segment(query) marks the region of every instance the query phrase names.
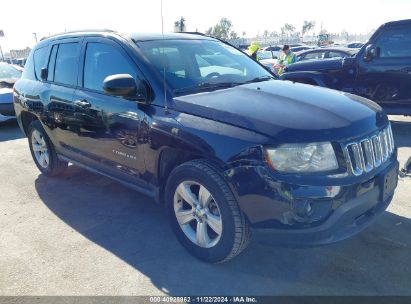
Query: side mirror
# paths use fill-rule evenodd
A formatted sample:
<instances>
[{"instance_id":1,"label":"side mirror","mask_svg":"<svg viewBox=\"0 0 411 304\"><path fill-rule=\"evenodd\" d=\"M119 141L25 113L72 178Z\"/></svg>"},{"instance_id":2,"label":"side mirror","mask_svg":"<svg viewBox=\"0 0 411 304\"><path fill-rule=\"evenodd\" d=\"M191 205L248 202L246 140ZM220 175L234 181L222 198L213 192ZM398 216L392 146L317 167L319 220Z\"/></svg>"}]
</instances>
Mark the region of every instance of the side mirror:
<instances>
[{"instance_id":1,"label":"side mirror","mask_svg":"<svg viewBox=\"0 0 411 304\"><path fill-rule=\"evenodd\" d=\"M131 75L127 74L117 74L111 75L106 77L103 82L103 90L108 94L115 96L125 97L129 97L136 100L142 101L146 101L148 98L148 87L147 83L143 80L135 80Z\"/></svg>"},{"instance_id":2,"label":"side mirror","mask_svg":"<svg viewBox=\"0 0 411 304\"><path fill-rule=\"evenodd\" d=\"M411 174L411 157L410 157L405 164L404 168L400 170L402 171L401 172L405 175L406 175L406 176Z\"/></svg>"},{"instance_id":3,"label":"side mirror","mask_svg":"<svg viewBox=\"0 0 411 304\"><path fill-rule=\"evenodd\" d=\"M106 77L103 82L103 90L108 94L115 96L123 96L121 97L131 96L135 95L137 91L137 87L135 79L131 75L127 74L117 74L111 75Z\"/></svg>"},{"instance_id":4,"label":"side mirror","mask_svg":"<svg viewBox=\"0 0 411 304\"><path fill-rule=\"evenodd\" d=\"M378 49L375 45L371 44L367 46L365 50L364 59L366 61L370 61L374 58L378 56Z\"/></svg>"},{"instance_id":5,"label":"side mirror","mask_svg":"<svg viewBox=\"0 0 411 304\"><path fill-rule=\"evenodd\" d=\"M42 68L41 69L40 76L42 80L47 80L48 74L48 69L44 67Z\"/></svg>"}]
</instances>

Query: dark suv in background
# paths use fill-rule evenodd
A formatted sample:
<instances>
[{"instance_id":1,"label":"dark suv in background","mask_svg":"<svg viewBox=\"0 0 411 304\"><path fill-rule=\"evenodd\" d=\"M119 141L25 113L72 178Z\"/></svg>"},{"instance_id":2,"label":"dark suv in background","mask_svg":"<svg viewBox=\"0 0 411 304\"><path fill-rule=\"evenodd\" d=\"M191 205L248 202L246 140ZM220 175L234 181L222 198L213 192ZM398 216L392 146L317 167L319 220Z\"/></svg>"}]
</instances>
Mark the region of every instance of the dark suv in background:
<instances>
[{"instance_id":1,"label":"dark suv in background","mask_svg":"<svg viewBox=\"0 0 411 304\"><path fill-rule=\"evenodd\" d=\"M125 35L109 31L88 31L60 34L41 41L31 52L22 77L14 87L14 103L19 125L28 138L30 150L36 165L44 175L53 176L63 172L69 162L119 181L153 198L156 202L165 203L172 227L179 241L195 256L208 262L223 262L239 254L249 244L251 232L262 241L297 246L329 243L349 237L367 227L390 204L397 181L398 165L390 123L380 107L367 99L326 89L276 80L260 65L238 50L218 40L200 35L182 34L152 35L137 34Z\"/></svg>"},{"instance_id":2,"label":"dark suv in background","mask_svg":"<svg viewBox=\"0 0 411 304\"><path fill-rule=\"evenodd\" d=\"M305 61L288 66L281 79L321 86L356 94L370 99L382 106L387 114L411 115L411 19L383 24L372 36L368 42L363 46L356 56L336 59Z\"/></svg>"}]
</instances>

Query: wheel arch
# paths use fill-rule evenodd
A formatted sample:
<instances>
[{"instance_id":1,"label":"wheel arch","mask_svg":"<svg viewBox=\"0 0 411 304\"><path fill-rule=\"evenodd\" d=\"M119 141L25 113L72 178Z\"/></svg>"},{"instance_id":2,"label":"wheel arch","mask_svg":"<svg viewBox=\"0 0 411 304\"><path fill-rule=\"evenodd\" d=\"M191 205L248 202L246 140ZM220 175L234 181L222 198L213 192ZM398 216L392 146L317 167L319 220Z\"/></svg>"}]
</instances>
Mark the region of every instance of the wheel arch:
<instances>
[{"instance_id":1,"label":"wheel arch","mask_svg":"<svg viewBox=\"0 0 411 304\"><path fill-rule=\"evenodd\" d=\"M22 111L20 114L21 126L23 131L26 136L28 136L28 128L30 124L34 121L39 120L37 116L30 112L26 111Z\"/></svg>"},{"instance_id":2,"label":"wheel arch","mask_svg":"<svg viewBox=\"0 0 411 304\"><path fill-rule=\"evenodd\" d=\"M159 202L164 202L164 192L167 181L170 174L175 168L182 164L192 160L201 159L205 160L213 164L222 170L223 170L224 166L223 162L215 158L205 156L191 151L186 151L175 148L169 147L163 150L160 154L158 161L157 168L157 172L159 188Z\"/></svg>"}]
</instances>

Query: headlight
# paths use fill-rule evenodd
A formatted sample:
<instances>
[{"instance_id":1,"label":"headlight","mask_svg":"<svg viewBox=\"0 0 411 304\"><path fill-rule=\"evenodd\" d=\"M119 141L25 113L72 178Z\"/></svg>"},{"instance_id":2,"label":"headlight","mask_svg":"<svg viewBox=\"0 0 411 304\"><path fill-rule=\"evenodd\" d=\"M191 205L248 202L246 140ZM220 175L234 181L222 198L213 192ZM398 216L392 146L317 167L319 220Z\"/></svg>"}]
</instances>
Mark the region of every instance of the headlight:
<instances>
[{"instance_id":1,"label":"headlight","mask_svg":"<svg viewBox=\"0 0 411 304\"><path fill-rule=\"evenodd\" d=\"M276 148L270 148L266 149L267 158L271 166L276 170L282 172L300 172L304 173L327 171L338 169L338 164L334 150L330 142L322 142L320 143L298 144L284 144Z\"/></svg>"}]
</instances>

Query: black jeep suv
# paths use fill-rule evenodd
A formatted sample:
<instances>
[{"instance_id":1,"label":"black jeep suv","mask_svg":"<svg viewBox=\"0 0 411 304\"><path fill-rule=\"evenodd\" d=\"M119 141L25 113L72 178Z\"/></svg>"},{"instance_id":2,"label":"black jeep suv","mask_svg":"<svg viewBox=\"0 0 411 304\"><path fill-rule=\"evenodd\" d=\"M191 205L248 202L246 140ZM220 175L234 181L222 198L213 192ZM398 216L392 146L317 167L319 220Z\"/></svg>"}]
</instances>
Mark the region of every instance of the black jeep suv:
<instances>
[{"instance_id":1,"label":"black jeep suv","mask_svg":"<svg viewBox=\"0 0 411 304\"><path fill-rule=\"evenodd\" d=\"M281 79L321 86L348 92L368 98L378 103L388 114L411 115L411 19L386 23L379 28L355 56L337 59L303 61L289 66Z\"/></svg>"},{"instance_id":2,"label":"black jeep suv","mask_svg":"<svg viewBox=\"0 0 411 304\"><path fill-rule=\"evenodd\" d=\"M158 202L164 202L170 216L171 226L180 242L196 257L211 262L223 262L239 254L249 244L251 232L262 241L288 245L324 244L347 238L369 225L390 204L397 181L398 164L389 120L378 105L364 98L331 90L276 80L260 65L238 50L216 39L194 34L126 35L108 31L85 31L60 34L41 41L31 52L22 77L14 86L14 101L18 122L26 135L35 164L44 175L53 176L60 173L71 163L112 178L140 191Z\"/></svg>"}]
</instances>

